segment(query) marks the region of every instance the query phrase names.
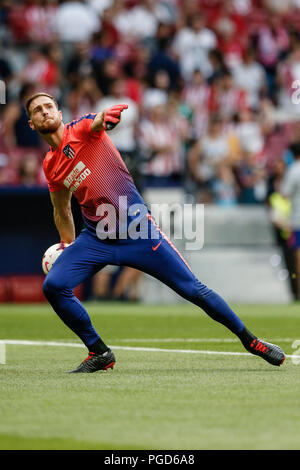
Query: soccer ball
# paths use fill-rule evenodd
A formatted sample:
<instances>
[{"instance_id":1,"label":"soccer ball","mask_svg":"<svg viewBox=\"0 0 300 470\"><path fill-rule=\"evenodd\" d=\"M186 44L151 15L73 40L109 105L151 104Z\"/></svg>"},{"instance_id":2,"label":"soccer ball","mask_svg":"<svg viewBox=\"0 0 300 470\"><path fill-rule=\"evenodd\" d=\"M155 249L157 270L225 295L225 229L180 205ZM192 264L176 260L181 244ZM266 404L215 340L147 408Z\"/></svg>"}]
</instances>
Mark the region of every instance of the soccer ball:
<instances>
[{"instance_id":1,"label":"soccer ball","mask_svg":"<svg viewBox=\"0 0 300 470\"><path fill-rule=\"evenodd\" d=\"M45 275L47 275L51 268L54 263L66 247L70 245L71 244L63 243L58 243L54 245L53 245L47 249L43 256L42 261L42 268Z\"/></svg>"}]
</instances>

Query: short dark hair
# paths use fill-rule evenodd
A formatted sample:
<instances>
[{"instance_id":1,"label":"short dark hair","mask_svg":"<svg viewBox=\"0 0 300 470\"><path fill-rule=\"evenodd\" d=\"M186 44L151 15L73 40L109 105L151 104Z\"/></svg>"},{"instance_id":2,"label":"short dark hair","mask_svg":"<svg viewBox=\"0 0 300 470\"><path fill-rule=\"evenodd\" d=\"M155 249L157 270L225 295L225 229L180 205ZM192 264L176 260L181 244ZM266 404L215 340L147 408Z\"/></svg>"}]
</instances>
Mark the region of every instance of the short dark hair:
<instances>
[{"instance_id":1,"label":"short dark hair","mask_svg":"<svg viewBox=\"0 0 300 470\"><path fill-rule=\"evenodd\" d=\"M58 109L58 104L55 98L51 95L44 92L38 92L40 93L36 93L28 98L25 104L26 113L30 119L30 114L29 109L31 102L36 98L40 96L45 96L51 99L55 104Z\"/></svg>"}]
</instances>

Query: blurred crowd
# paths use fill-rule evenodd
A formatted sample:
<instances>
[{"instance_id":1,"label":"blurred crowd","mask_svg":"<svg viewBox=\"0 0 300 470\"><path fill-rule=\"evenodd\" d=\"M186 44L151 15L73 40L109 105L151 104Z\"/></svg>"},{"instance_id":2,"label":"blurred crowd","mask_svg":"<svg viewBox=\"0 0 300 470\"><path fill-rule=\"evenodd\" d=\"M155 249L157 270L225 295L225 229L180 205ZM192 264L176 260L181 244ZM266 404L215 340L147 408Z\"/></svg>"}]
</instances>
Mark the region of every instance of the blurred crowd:
<instances>
[{"instance_id":1,"label":"blurred crowd","mask_svg":"<svg viewBox=\"0 0 300 470\"><path fill-rule=\"evenodd\" d=\"M47 186L42 171L42 160L47 149L37 134L28 127L24 103L27 97L38 91L45 91L57 98L65 123L88 113L100 111L116 103L126 103L130 106L123 114L121 122L110 134L142 192L147 187L182 187L195 201L230 206L240 203L264 203L294 158L289 146L300 139L300 80L300 4L300 0L67 0L4 1L0 9L0 79L6 83L6 104L0 104L0 186Z\"/></svg>"}]
</instances>

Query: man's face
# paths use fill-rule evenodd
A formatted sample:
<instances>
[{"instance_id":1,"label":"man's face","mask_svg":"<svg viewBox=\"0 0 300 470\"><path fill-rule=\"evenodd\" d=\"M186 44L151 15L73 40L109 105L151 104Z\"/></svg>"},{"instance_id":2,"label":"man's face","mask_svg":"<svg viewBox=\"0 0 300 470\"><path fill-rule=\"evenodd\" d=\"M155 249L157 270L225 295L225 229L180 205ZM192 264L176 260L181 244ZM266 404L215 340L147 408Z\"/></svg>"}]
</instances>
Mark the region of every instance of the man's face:
<instances>
[{"instance_id":1,"label":"man's face","mask_svg":"<svg viewBox=\"0 0 300 470\"><path fill-rule=\"evenodd\" d=\"M57 108L54 102L49 98L45 96L40 96L31 101L29 109L30 113L30 117L29 124L32 129L37 130L41 134L48 134L56 132L60 125L62 121L62 113Z\"/></svg>"},{"instance_id":2,"label":"man's face","mask_svg":"<svg viewBox=\"0 0 300 470\"><path fill-rule=\"evenodd\" d=\"M202 15L198 15L194 17L192 21L192 28L197 32L201 31L204 27L205 25L205 21L203 16Z\"/></svg>"}]
</instances>

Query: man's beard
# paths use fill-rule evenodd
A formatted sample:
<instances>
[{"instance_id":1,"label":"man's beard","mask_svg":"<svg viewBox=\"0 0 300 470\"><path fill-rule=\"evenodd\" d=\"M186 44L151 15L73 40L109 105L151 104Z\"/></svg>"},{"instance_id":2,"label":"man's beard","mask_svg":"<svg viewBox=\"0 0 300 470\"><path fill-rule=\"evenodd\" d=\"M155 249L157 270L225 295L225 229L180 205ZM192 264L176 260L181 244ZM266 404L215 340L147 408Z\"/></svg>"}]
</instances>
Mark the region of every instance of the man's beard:
<instances>
[{"instance_id":1,"label":"man's beard","mask_svg":"<svg viewBox=\"0 0 300 470\"><path fill-rule=\"evenodd\" d=\"M50 134L56 132L59 127L61 123L61 121L59 118L52 123L47 125L41 125L39 129L38 130L39 133L44 135L46 134Z\"/></svg>"}]
</instances>

